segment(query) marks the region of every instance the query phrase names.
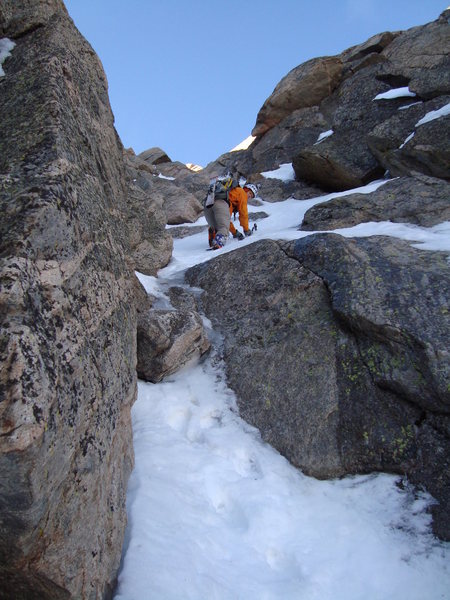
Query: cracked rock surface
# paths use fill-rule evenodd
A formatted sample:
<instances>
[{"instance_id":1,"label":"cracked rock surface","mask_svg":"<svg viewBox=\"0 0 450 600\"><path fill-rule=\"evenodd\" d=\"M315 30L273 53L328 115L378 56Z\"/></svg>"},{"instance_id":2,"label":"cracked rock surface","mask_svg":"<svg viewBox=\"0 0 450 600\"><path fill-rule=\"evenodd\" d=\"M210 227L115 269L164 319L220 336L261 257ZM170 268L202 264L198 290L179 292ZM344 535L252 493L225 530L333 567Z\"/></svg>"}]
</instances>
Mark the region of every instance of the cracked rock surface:
<instances>
[{"instance_id":1,"label":"cracked rock surface","mask_svg":"<svg viewBox=\"0 0 450 600\"><path fill-rule=\"evenodd\" d=\"M201 300L204 311L224 335L223 352L229 384L236 392L241 416L259 429L263 438L309 475L321 478L379 471L407 474L410 480L425 487L441 503L433 507L434 525L437 534L446 539L450 537L449 505L450 501L450 410L448 342L450 331L447 302L450 285L450 269L444 253L421 251L401 240L379 237L348 239L332 234L316 234L294 242L261 241L188 270L186 277L188 282L205 290Z\"/></svg>"}]
</instances>

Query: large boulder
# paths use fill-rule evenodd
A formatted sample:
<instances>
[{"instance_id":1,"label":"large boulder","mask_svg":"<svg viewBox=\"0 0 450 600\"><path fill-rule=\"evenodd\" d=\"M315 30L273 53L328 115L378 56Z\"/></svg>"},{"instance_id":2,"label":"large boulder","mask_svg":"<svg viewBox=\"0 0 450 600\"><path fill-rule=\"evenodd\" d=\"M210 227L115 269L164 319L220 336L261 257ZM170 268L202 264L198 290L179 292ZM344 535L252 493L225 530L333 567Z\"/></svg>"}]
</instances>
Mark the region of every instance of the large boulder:
<instances>
[{"instance_id":1,"label":"large boulder","mask_svg":"<svg viewBox=\"0 0 450 600\"><path fill-rule=\"evenodd\" d=\"M328 191L340 191L360 186L383 175L386 169L396 174L406 175L416 171L436 177L448 177L448 158L445 135L441 136L441 146L435 143L432 151L428 140L436 134L439 124L431 123L416 129L416 135L405 146L399 147L415 129L410 129L396 147L389 147L389 154L376 148L384 143L377 136L386 137L390 123L402 123L403 129L413 113L408 116L406 110L396 119L397 111L419 101L434 99L443 105L450 86L450 38L448 22L450 10L446 10L435 22L405 31L379 33L363 43L346 50L338 56L314 59L296 67L282 79L259 112L253 134L257 137L245 156L247 175L274 169L282 162L293 162L297 180L307 182ZM373 101L380 93L407 86L416 98L398 97L384 101ZM333 135L319 141L319 134L333 130ZM386 129L374 131L384 123Z\"/></svg>"},{"instance_id":2,"label":"large boulder","mask_svg":"<svg viewBox=\"0 0 450 600\"><path fill-rule=\"evenodd\" d=\"M357 72L352 76L343 81L333 94L322 103L321 110L326 116L333 134L319 143L304 148L294 157L293 164L297 179L302 179L316 184L325 189L332 191L340 191L361 186L383 175L384 169L370 150L366 138L370 131L379 123L396 114L399 108L405 104L405 98L400 98L385 102L376 102L373 98L389 89L389 85L377 78L383 68L379 65L373 65Z\"/></svg>"},{"instance_id":3,"label":"large boulder","mask_svg":"<svg viewBox=\"0 0 450 600\"><path fill-rule=\"evenodd\" d=\"M375 221L385 221L400 222L430 227L450 219L450 184L440 179L432 178L418 173L415 177L403 177L390 180L370 194L352 194L342 197L338 197L310 208L305 215L300 229L309 231L330 230L345 227L351 227L360 223Z\"/></svg>"},{"instance_id":4,"label":"large boulder","mask_svg":"<svg viewBox=\"0 0 450 600\"><path fill-rule=\"evenodd\" d=\"M315 145L301 150L295 157L292 164L295 172L296 178L327 191L344 191L365 185L383 175L383 169L378 162L370 152L364 140L357 132L350 130L332 135L319 145Z\"/></svg>"},{"instance_id":5,"label":"large boulder","mask_svg":"<svg viewBox=\"0 0 450 600\"><path fill-rule=\"evenodd\" d=\"M228 152L222 155L207 165L202 172L208 179L222 174L229 169L236 177L243 176L247 178L254 172L254 161L252 153L253 144L249 149L246 149Z\"/></svg>"},{"instance_id":6,"label":"large boulder","mask_svg":"<svg viewBox=\"0 0 450 600\"><path fill-rule=\"evenodd\" d=\"M251 245L188 270L185 276L188 282L205 290L201 298L203 310L224 336L224 357L229 385L236 391L241 417L260 429L263 439L271 444L307 473L320 477L333 476L344 472L336 439L329 433L338 426L338 401L336 377L329 368L334 362L335 336L327 291L320 278L303 268L283 252L276 242L265 241ZM217 303L217 289L220 289L221 300ZM316 314L316 319L310 319L310 314Z\"/></svg>"},{"instance_id":7,"label":"large boulder","mask_svg":"<svg viewBox=\"0 0 450 600\"><path fill-rule=\"evenodd\" d=\"M380 54L399 34L399 32L383 32L370 37L366 42L349 48L341 53L341 59L345 64L349 65L349 69L354 70L354 63L357 62L359 66L361 60L367 57L371 57L375 54Z\"/></svg>"},{"instance_id":8,"label":"large boulder","mask_svg":"<svg viewBox=\"0 0 450 600\"><path fill-rule=\"evenodd\" d=\"M195 222L203 211L203 207L199 199L193 194L187 191L185 187L165 178L158 177L153 179L150 185L163 197L163 210L166 216L167 223L172 225ZM203 191L204 197L207 191Z\"/></svg>"},{"instance_id":9,"label":"large boulder","mask_svg":"<svg viewBox=\"0 0 450 600\"><path fill-rule=\"evenodd\" d=\"M434 532L445 540L450 540L450 385L450 357L448 349L450 322L447 309L450 270L447 254L417 250L408 243L394 238L373 238L350 240L332 235L318 235L291 244L292 254L301 264L321 277L330 292L331 306L341 331L349 333L355 346L343 344L340 348L337 365L340 394L340 431L341 453L347 471L382 470L404 473L414 482L427 489L439 503L432 507Z\"/></svg>"},{"instance_id":10,"label":"large boulder","mask_svg":"<svg viewBox=\"0 0 450 600\"><path fill-rule=\"evenodd\" d=\"M133 263L134 269L146 275L156 275L158 270L167 265L171 258L173 245L172 237L166 229L167 217L163 207L164 201L163 195L147 183L147 178L141 175L135 161L131 158L129 153L124 153L128 186L127 201L123 209L123 219L128 235L129 258Z\"/></svg>"},{"instance_id":11,"label":"large boulder","mask_svg":"<svg viewBox=\"0 0 450 600\"><path fill-rule=\"evenodd\" d=\"M154 147L142 152L138 155L140 159L150 165L157 165L171 162L171 160L164 150L158 147Z\"/></svg>"},{"instance_id":12,"label":"large boulder","mask_svg":"<svg viewBox=\"0 0 450 600\"><path fill-rule=\"evenodd\" d=\"M295 110L319 105L321 101L332 93L340 81L342 74L342 62L339 57L331 56L312 59L291 70L278 84L271 95L265 102L259 112L252 133L254 137L261 136Z\"/></svg>"},{"instance_id":13,"label":"large boulder","mask_svg":"<svg viewBox=\"0 0 450 600\"><path fill-rule=\"evenodd\" d=\"M210 176L202 169L195 171L190 168L186 165L180 162L174 162L158 165L159 173L159 177L166 177L170 180L177 186L195 198L197 202L193 202L196 208L195 211L198 217L199 204L203 207L202 203L206 195L210 180Z\"/></svg>"},{"instance_id":14,"label":"large boulder","mask_svg":"<svg viewBox=\"0 0 450 600\"><path fill-rule=\"evenodd\" d=\"M447 428L450 418L448 335L450 326L446 311L446 290L450 282L449 266L445 254L419 251L405 242L389 238L347 239L331 234L317 234L292 243L259 242L190 269L185 273L189 283L203 288L202 305L207 315L224 336L223 354L229 385L235 390L241 416L260 429L262 437L308 474L321 478L383 470L408 474L412 480L426 487L441 503L433 507L435 531L443 538L450 539L450 479L449 462L450 438ZM221 302L217 303L216 289L221 288Z\"/></svg>"},{"instance_id":15,"label":"large boulder","mask_svg":"<svg viewBox=\"0 0 450 600\"><path fill-rule=\"evenodd\" d=\"M7 0L0 5L0 30L17 44L3 66L0 100L0 199L2 216L0 228L1 327L0 346L1 363L0 456L0 596L19 600L111 597L114 588L126 522L126 488L133 461L130 409L136 395L136 313L132 281L134 264L128 259L129 235L123 220L128 193L122 146L114 129L104 72L95 53L75 28L61 0L14 2Z\"/></svg>"},{"instance_id":16,"label":"large boulder","mask_svg":"<svg viewBox=\"0 0 450 600\"><path fill-rule=\"evenodd\" d=\"M138 375L141 379L155 383L160 381L165 377L177 371L190 362L200 357L211 347L205 331L201 317L197 311L195 300L183 288L174 287L169 290L171 306L167 308L151 307L140 312L138 319L137 340L138 347L137 366Z\"/></svg>"},{"instance_id":17,"label":"large boulder","mask_svg":"<svg viewBox=\"0 0 450 600\"><path fill-rule=\"evenodd\" d=\"M258 197L269 202L276 202L285 200L291 198L295 198L300 200L314 198L325 194L322 190L316 186L308 184L302 181L294 181L296 180L285 181L275 178L262 178L255 178L259 186Z\"/></svg>"},{"instance_id":18,"label":"large boulder","mask_svg":"<svg viewBox=\"0 0 450 600\"><path fill-rule=\"evenodd\" d=\"M390 172L394 175L410 174L416 172L420 172L430 176L450 180L450 149L447 141L450 136L450 112L446 116L423 123L416 127L414 134L398 151L391 154L386 162L389 167Z\"/></svg>"}]
</instances>

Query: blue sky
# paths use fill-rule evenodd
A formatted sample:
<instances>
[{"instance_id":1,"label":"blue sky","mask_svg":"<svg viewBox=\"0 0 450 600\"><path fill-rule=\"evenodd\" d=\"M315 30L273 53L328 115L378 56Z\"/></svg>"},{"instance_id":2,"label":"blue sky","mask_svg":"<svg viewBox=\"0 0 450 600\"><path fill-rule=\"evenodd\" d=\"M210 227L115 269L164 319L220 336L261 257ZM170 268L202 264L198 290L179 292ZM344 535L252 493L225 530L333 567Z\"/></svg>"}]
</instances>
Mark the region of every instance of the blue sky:
<instances>
[{"instance_id":1,"label":"blue sky","mask_svg":"<svg viewBox=\"0 0 450 600\"><path fill-rule=\"evenodd\" d=\"M278 82L293 68L311 58L336 54L380 32L405 29L434 20L448 5L448 0L232 0L226 2L215 0L126 0L65 0L65 4L77 27L90 43L101 59L109 82L109 94L117 130L125 147L132 147L137 154L153 146L160 146L172 159L204 166L235 146L250 134L259 110Z\"/></svg>"}]
</instances>

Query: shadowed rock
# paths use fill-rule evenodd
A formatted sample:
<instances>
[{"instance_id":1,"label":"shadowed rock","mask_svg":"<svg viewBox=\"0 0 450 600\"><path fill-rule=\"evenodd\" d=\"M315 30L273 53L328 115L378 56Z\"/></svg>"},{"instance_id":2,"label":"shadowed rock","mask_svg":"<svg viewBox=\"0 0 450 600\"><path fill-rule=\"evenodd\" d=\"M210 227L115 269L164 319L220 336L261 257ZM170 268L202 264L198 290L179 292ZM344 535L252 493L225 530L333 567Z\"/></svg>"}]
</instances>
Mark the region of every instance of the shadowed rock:
<instances>
[{"instance_id":1,"label":"shadowed rock","mask_svg":"<svg viewBox=\"0 0 450 600\"><path fill-rule=\"evenodd\" d=\"M137 335L138 351L137 370L139 378L156 383L180 369L191 361L197 359L207 351L210 347L201 318L196 309L196 305L191 295L186 293L182 288L171 288L170 293L172 308L152 308L139 314Z\"/></svg>"},{"instance_id":2,"label":"shadowed rock","mask_svg":"<svg viewBox=\"0 0 450 600\"><path fill-rule=\"evenodd\" d=\"M202 172L196 174L180 163L171 162L151 165L134 155L129 155L128 159L130 172L131 186L135 188L140 188L140 195L148 200L141 201L143 206L133 212L140 219L140 213L146 213L151 209L159 214L164 222L170 224L178 224L196 221L203 209L201 201L206 194L209 180ZM172 246L168 243L168 233L163 230L163 235L142 237L148 243L148 238L157 246L163 246L162 241L169 250L169 259Z\"/></svg>"},{"instance_id":3,"label":"shadowed rock","mask_svg":"<svg viewBox=\"0 0 450 600\"><path fill-rule=\"evenodd\" d=\"M165 163L169 163L172 161L168 156L162 149L157 147L153 147L143 152L138 155L140 159L148 164L153 165L157 165Z\"/></svg>"}]
</instances>

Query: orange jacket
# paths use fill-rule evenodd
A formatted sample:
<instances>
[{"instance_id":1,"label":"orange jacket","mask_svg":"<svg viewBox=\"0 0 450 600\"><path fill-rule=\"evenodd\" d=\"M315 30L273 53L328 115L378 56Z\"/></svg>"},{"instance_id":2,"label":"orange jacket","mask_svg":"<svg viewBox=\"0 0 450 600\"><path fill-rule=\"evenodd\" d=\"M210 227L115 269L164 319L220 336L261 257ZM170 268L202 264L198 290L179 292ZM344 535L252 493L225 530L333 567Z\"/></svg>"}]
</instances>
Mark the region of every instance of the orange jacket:
<instances>
[{"instance_id":1,"label":"orange jacket","mask_svg":"<svg viewBox=\"0 0 450 600\"><path fill-rule=\"evenodd\" d=\"M239 223L246 232L249 228L248 216L247 199L247 194L242 187L237 187L232 189L229 193L230 211L230 216L236 210L239 214ZM230 221L230 231L233 235L236 233L236 229L233 223Z\"/></svg>"}]
</instances>

